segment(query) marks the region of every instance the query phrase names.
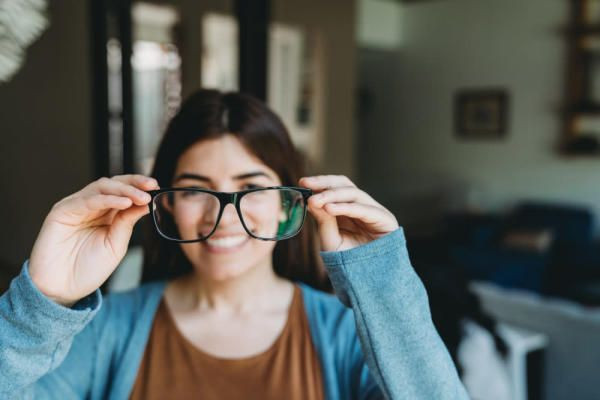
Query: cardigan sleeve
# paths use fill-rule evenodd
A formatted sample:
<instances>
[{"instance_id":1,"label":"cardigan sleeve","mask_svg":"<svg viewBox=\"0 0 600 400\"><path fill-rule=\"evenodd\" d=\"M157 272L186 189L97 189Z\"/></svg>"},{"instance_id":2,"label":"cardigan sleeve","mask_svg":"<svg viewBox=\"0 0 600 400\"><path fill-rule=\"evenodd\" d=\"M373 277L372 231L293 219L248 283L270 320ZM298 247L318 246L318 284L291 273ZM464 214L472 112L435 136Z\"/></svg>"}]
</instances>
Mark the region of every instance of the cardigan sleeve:
<instances>
[{"instance_id":1,"label":"cardigan sleeve","mask_svg":"<svg viewBox=\"0 0 600 400\"><path fill-rule=\"evenodd\" d=\"M347 306L352 308L358 335L368 367L378 385L388 399L445 399L452 400L469 399L449 354L435 328L431 318L426 291L412 267L408 255L402 228L364 245L342 252L320 252L330 276L336 295Z\"/></svg>"},{"instance_id":2,"label":"cardigan sleeve","mask_svg":"<svg viewBox=\"0 0 600 400\"><path fill-rule=\"evenodd\" d=\"M26 260L20 273L11 283L9 288L0 298L0 398L33 398L37 399L56 398L84 398L91 382L91 370L93 362L86 349L70 352L69 357L73 360L66 365L61 366L73 344L76 335L85 330L78 343L83 344L93 342L93 338L87 337L94 334L91 329L83 330L100 310L102 298L99 290L82 299L70 308L62 306L48 298L38 290L30 277ZM56 371L60 365L62 373Z\"/></svg>"}]
</instances>

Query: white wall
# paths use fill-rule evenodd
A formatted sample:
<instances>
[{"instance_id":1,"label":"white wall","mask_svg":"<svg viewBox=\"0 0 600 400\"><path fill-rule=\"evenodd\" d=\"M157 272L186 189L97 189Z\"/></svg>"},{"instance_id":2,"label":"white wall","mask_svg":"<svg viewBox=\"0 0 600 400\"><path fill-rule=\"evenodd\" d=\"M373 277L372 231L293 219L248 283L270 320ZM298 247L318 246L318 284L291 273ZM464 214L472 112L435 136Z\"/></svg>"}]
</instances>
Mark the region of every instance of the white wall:
<instances>
[{"instance_id":1,"label":"white wall","mask_svg":"<svg viewBox=\"0 0 600 400\"><path fill-rule=\"evenodd\" d=\"M318 159L313 167L316 173L344 174L353 177L356 173L354 123L356 72L356 60L355 29L356 8L355 1L343 0L274 0L272 4L272 20L314 33L319 41L317 58L321 59L318 75L323 84L318 90L322 95L322 125L318 130L323 133L323 137L319 137L316 142L319 148L312 153L318 153ZM321 100L319 94L316 99Z\"/></svg>"},{"instance_id":2,"label":"white wall","mask_svg":"<svg viewBox=\"0 0 600 400\"><path fill-rule=\"evenodd\" d=\"M521 199L556 200L591 206L600 214L600 159L567 159L553 150L561 132L560 106L563 94L566 51L565 39L561 32L568 20L568 2L563 0L439 0L410 3L402 6L401 46L395 62L395 74L378 78L389 81L388 93L380 94L379 101L392 102L392 114L383 125L378 126L374 120L367 124L369 131L359 133L363 143L368 140L368 156L361 158L362 176L369 186L379 188L379 196L389 203L393 203L400 214L408 219L415 215L429 213L433 203L421 200L452 196L451 201L468 202L486 209L502 209ZM455 91L462 88L492 86L506 88L510 95L509 131L506 139L499 141L461 141L454 136L452 102ZM376 70L382 68L372 63L361 70L361 76L371 76L369 68Z\"/></svg>"},{"instance_id":3,"label":"white wall","mask_svg":"<svg viewBox=\"0 0 600 400\"><path fill-rule=\"evenodd\" d=\"M398 2L389 0L358 0L356 4L357 8L356 25L356 39L360 47L366 47L382 49L395 49L399 46L401 39L401 15L402 7Z\"/></svg>"}]
</instances>

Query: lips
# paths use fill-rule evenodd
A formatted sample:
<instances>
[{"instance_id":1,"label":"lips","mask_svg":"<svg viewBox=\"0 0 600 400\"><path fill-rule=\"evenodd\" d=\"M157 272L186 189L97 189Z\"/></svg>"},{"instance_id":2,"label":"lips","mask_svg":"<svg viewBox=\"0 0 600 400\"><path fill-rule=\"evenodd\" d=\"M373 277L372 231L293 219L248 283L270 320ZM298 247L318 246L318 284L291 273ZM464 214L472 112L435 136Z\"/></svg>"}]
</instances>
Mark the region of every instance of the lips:
<instances>
[{"instance_id":1,"label":"lips","mask_svg":"<svg viewBox=\"0 0 600 400\"><path fill-rule=\"evenodd\" d=\"M202 245L208 253L219 254L234 254L242 250L250 239L250 235L237 233L230 235L220 235L217 237L212 236L202 243Z\"/></svg>"},{"instance_id":2,"label":"lips","mask_svg":"<svg viewBox=\"0 0 600 400\"><path fill-rule=\"evenodd\" d=\"M234 248L242 244L248 239L248 235L237 235L233 236L224 236L216 238L212 237L207 239L206 243L213 247L225 249Z\"/></svg>"}]
</instances>

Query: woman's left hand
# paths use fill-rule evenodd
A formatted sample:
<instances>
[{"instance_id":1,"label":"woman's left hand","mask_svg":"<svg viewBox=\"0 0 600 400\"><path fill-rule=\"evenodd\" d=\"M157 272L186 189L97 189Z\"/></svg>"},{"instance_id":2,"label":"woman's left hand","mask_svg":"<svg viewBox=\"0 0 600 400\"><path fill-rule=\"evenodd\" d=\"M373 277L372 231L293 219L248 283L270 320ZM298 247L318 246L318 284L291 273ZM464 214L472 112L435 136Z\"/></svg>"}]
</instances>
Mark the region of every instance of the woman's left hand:
<instances>
[{"instance_id":1,"label":"woman's left hand","mask_svg":"<svg viewBox=\"0 0 600 400\"><path fill-rule=\"evenodd\" d=\"M347 176L328 175L301 178L298 185L311 189L314 194L308 199L308 209L317 221L322 251L341 251L351 249L367 243L398 229L399 225L394 215L366 193L358 188Z\"/></svg>"}]
</instances>

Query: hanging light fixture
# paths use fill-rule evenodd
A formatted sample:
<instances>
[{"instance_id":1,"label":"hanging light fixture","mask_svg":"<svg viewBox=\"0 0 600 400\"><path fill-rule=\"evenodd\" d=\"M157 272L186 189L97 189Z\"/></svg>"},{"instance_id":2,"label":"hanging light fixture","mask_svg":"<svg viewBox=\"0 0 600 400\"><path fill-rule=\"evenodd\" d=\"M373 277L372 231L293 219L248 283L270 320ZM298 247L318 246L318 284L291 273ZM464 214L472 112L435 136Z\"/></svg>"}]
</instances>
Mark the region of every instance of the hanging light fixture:
<instances>
[{"instance_id":1,"label":"hanging light fixture","mask_svg":"<svg viewBox=\"0 0 600 400\"><path fill-rule=\"evenodd\" d=\"M25 59L25 51L28 46L39 37L49 24L48 16L46 12L47 6L47 0L9 0L7 1L0 1L0 83L7 82L12 78L22 65Z\"/></svg>"}]
</instances>

